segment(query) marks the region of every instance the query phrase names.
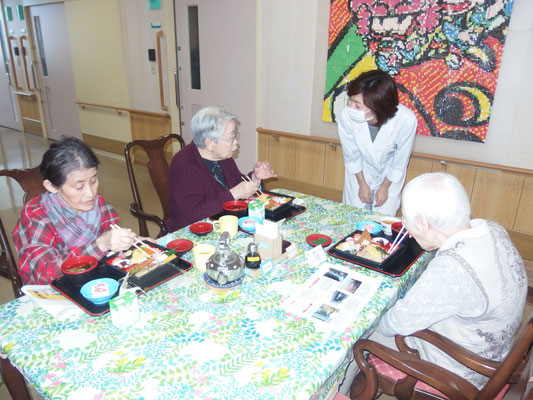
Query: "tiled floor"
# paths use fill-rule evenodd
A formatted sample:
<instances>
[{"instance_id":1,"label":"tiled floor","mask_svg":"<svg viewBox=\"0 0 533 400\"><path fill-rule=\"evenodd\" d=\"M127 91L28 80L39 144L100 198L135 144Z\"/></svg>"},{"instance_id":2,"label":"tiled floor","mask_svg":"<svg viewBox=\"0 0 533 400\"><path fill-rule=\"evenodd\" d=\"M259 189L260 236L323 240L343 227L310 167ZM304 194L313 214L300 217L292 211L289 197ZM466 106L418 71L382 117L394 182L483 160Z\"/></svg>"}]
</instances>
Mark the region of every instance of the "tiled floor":
<instances>
[{"instance_id":1,"label":"tiled floor","mask_svg":"<svg viewBox=\"0 0 533 400\"><path fill-rule=\"evenodd\" d=\"M96 152L101 163L99 167L100 192L116 209L120 217L120 225L138 231L138 225L136 219L129 214L128 207L133 200L123 157L101 152ZM43 153L48 147L47 141L40 137L0 127L0 169L27 168L36 166L40 163ZM11 231L17 220L22 204L23 193L16 183L4 177L0 177L0 217L7 231ZM142 199L144 209L157 215L161 215L161 208L146 171L143 167L136 167L137 184L141 191L145 188L145 195ZM9 281L0 277L0 305L14 298ZM0 400L11 399L3 383L0 387ZM533 305L527 305L524 316L528 317L533 310ZM155 224L149 227L151 235L155 235L158 231ZM528 270L533 271L533 261L527 261ZM42 398L37 394L32 392L32 399L37 400ZM385 400L391 398L384 395L379 398Z\"/></svg>"}]
</instances>

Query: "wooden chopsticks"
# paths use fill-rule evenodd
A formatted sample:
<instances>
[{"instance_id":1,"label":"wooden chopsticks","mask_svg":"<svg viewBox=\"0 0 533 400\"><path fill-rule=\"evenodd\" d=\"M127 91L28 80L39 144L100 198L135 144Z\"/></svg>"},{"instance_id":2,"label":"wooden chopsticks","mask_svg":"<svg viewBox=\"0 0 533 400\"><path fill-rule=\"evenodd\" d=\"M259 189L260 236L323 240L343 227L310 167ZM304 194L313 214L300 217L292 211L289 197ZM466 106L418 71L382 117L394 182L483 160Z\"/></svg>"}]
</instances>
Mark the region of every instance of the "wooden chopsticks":
<instances>
[{"instance_id":1,"label":"wooden chopsticks","mask_svg":"<svg viewBox=\"0 0 533 400\"><path fill-rule=\"evenodd\" d=\"M405 238L408 234L407 230L405 230L403 225L402 227L392 244L387 252L389 254L390 254L399 247L400 244ZM402 232L404 233L402 237ZM400 237L401 235L401 239Z\"/></svg>"},{"instance_id":2,"label":"wooden chopsticks","mask_svg":"<svg viewBox=\"0 0 533 400\"><path fill-rule=\"evenodd\" d=\"M141 243L142 245L142 241L137 238L136 237L136 241L132 245L136 248L147 257L150 258L152 258L152 256L150 255L139 246L138 247L137 243ZM120 229L120 227L118 225L114 224L110 224L111 228L116 229Z\"/></svg>"},{"instance_id":3,"label":"wooden chopsticks","mask_svg":"<svg viewBox=\"0 0 533 400\"><path fill-rule=\"evenodd\" d=\"M242 180L246 182L247 181L252 182L251 178L249 176L245 175L245 176L241 176ZM265 195L264 194L259 188L258 191L261 195ZM246 180L245 178L246 177Z\"/></svg>"}]
</instances>

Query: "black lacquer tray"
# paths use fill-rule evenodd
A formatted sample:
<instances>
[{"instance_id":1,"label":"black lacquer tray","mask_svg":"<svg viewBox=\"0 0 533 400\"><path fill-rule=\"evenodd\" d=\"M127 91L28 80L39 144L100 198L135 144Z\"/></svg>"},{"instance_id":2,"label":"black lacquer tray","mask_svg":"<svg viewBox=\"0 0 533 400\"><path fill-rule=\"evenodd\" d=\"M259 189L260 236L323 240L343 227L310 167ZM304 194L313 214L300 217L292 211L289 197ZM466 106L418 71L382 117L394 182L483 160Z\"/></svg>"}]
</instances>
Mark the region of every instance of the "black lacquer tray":
<instances>
[{"instance_id":1,"label":"black lacquer tray","mask_svg":"<svg viewBox=\"0 0 533 400\"><path fill-rule=\"evenodd\" d=\"M179 257L159 266L141 277L137 277L133 275L128 278L128 281L131 285L139 287L145 291L147 291L192 268L192 264L189 262L180 258L181 253L175 253ZM110 267L119 271L124 272L118 267L108 264L108 261L114 258L117 254L112 254L112 255L102 258L100 262L110 266ZM169 249L151 242L145 241L148 245L168 252Z\"/></svg>"},{"instance_id":2,"label":"black lacquer tray","mask_svg":"<svg viewBox=\"0 0 533 400\"><path fill-rule=\"evenodd\" d=\"M381 263L375 262L366 258L360 257L355 254L335 248L349 237L357 233L361 233L361 231L354 231L330 247L328 251L328 255L351 262L358 265L372 269L381 273L393 276L400 276L404 274L424 252L414 238L407 237L402 242L396 251L395 251ZM389 236L382 234L370 235L373 237L383 237L392 242L394 237Z\"/></svg>"},{"instance_id":3,"label":"black lacquer tray","mask_svg":"<svg viewBox=\"0 0 533 400\"><path fill-rule=\"evenodd\" d=\"M76 304L86 312L93 316L105 314L109 311L109 302L97 305L91 302L81 295L80 290L84 283L77 284L67 277L62 276L49 283L52 287ZM111 278L117 280L124 277L126 273L101 262L96 269L97 271L95 276L91 276L89 280L101 278Z\"/></svg>"},{"instance_id":4,"label":"black lacquer tray","mask_svg":"<svg viewBox=\"0 0 533 400\"><path fill-rule=\"evenodd\" d=\"M189 261L179 258L175 258L143 276L139 278L132 276L128 277L129 286L137 286L144 290L145 292L191 269L192 265ZM80 293L81 288L86 281L82 281L79 285L63 275L51 282L51 286L80 307L86 312L91 315L101 315L109 312L109 303L97 305L84 298ZM91 280L106 277L118 280L125 276L126 272L119 268L106 262L111 259L116 255L112 255L101 259L96 270L96 275L87 280ZM169 251L164 247L160 246L151 242L146 242L148 245Z\"/></svg>"},{"instance_id":5,"label":"black lacquer tray","mask_svg":"<svg viewBox=\"0 0 533 400\"><path fill-rule=\"evenodd\" d=\"M284 218L288 220L302 213L307 210L306 207L293 204L288 208L284 212L274 217L269 217L265 216L266 219L275 222L279 221ZM217 220L221 217L225 215L235 215L235 213L230 211L224 210L210 216L209 219L213 221ZM241 214L239 218L243 216L248 216L248 212L246 209L243 214ZM243 230L241 231L249 233Z\"/></svg>"}]
</instances>

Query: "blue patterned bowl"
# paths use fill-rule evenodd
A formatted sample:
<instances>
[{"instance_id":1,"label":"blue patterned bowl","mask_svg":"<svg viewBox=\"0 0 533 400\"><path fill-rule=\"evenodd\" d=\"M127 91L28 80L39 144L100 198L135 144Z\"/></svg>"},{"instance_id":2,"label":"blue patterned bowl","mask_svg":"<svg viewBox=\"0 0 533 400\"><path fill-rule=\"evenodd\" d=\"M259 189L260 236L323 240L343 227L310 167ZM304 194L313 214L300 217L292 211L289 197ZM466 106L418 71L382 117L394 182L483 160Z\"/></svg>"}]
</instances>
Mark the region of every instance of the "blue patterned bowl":
<instances>
[{"instance_id":1,"label":"blue patterned bowl","mask_svg":"<svg viewBox=\"0 0 533 400\"><path fill-rule=\"evenodd\" d=\"M83 285L80 292L86 299L97 305L104 304L110 300L114 296L118 289L119 285L118 281L110 278L98 278L90 281Z\"/></svg>"},{"instance_id":2,"label":"blue patterned bowl","mask_svg":"<svg viewBox=\"0 0 533 400\"><path fill-rule=\"evenodd\" d=\"M357 222L356 226L356 230L362 231L364 230L368 230L371 234L375 235L379 233L383 230L383 228L381 224L374 221L366 220L361 221Z\"/></svg>"}]
</instances>

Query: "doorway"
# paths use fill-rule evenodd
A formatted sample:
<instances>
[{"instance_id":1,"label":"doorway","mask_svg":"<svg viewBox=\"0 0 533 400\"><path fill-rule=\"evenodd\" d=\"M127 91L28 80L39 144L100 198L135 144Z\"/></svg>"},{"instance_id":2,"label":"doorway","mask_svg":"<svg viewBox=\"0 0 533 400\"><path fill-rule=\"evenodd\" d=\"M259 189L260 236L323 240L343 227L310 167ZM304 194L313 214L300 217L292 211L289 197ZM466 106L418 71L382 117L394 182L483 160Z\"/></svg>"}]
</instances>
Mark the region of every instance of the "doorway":
<instances>
[{"instance_id":1,"label":"doorway","mask_svg":"<svg viewBox=\"0 0 533 400\"><path fill-rule=\"evenodd\" d=\"M56 140L60 139L62 135L69 135L82 139L78 110L75 100L76 96L65 13L63 2L29 7L30 22L34 47L34 52L36 59L34 63L36 76L39 84L45 124L48 138Z\"/></svg>"},{"instance_id":2,"label":"doorway","mask_svg":"<svg viewBox=\"0 0 533 400\"><path fill-rule=\"evenodd\" d=\"M248 172L256 161L256 139L257 135L255 130L256 92L256 2L248 0L174 0L176 28L177 60L177 105L180 109L181 130L186 142L191 142L191 137L189 124L192 117L198 110L206 106L217 105L236 115L241 123L239 129L241 133L239 154L236 161L241 171Z\"/></svg>"},{"instance_id":3,"label":"doorway","mask_svg":"<svg viewBox=\"0 0 533 400\"><path fill-rule=\"evenodd\" d=\"M0 50L2 54L3 67L0 67L0 125L10 128L20 130L20 124L18 121L18 115L14 96L11 91L10 72L10 59L5 36L4 21L0 16Z\"/></svg>"}]
</instances>

